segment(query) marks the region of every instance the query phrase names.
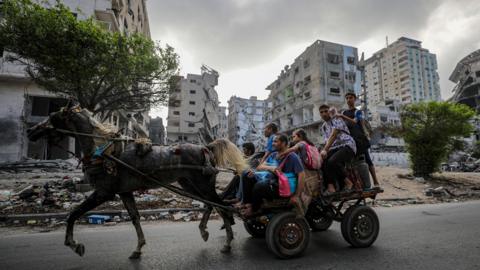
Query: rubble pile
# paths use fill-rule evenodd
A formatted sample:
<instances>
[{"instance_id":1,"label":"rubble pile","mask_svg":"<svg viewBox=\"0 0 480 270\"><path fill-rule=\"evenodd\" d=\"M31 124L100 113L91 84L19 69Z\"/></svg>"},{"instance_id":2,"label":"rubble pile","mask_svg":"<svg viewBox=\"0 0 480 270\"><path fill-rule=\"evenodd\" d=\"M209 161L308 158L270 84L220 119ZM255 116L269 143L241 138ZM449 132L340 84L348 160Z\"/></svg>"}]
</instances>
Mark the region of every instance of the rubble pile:
<instances>
[{"instance_id":1,"label":"rubble pile","mask_svg":"<svg viewBox=\"0 0 480 270\"><path fill-rule=\"evenodd\" d=\"M14 189L10 190L0 190L0 214L7 214L46 213L51 212L68 211L83 201L88 193L76 192L76 185L81 183L81 179L78 177L72 177L65 176L63 179L53 180L43 183L21 184Z\"/></svg>"},{"instance_id":2,"label":"rubble pile","mask_svg":"<svg viewBox=\"0 0 480 270\"><path fill-rule=\"evenodd\" d=\"M435 174L429 179L425 179L422 177L415 177L409 174L397 174L398 177L422 184L424 185L423 193L426 198L411 198L397 199L388 204L394 205L417 204L425 203L456 202L480 198L480 177L476 180L467 179L463 179L460 177L450 177L440 174ZM472 179L477 176L474 174L470 174Z\"/></svg>"},{"instance_id":3,"label":"rubble pile","mask_svg":"<svg viewBox=\"0 0 480 270\"><path fill-rule=\"evenodd\" d=\"M9 173L26 172L30 171L39 170L46 172L71 171L75 170L78 165L78 161L75 159L61 160L63 159L49 160L45 160L27 159L22 161L14 162L10 162L0 163L0 173Z\"/></svg>"},{"instance_id":4,"label":"rubble pile","mask_svg":"<svg viewBox=\"0 0 480 270\"><path fill-rule=\"evenodd\" d=\"M81 178L75 177L71 178L66 175L63 179L57 180L51 180L43 184L38 183L22 185L13 190L0 190L0 215L65 212L71 210L81 202L94 191L80 192L77 189L81 182ZM171 192L161 189L135 192L134 194L138 209L177 208L203 208L203 203L196 202L171 193ZM124 210L123 204L118 195L115 200L107 202L96 208L95 210Z\"/></svg>"}]
</instances>

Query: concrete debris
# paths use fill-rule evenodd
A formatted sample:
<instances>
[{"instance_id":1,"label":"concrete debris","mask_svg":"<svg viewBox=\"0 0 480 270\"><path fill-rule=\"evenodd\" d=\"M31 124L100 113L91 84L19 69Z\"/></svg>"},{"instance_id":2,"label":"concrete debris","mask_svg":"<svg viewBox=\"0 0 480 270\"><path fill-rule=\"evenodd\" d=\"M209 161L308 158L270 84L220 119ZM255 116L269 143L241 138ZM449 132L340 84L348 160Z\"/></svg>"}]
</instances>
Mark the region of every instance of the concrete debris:
<instances>
[{"instance_id":1,"label":"concrete debris","mask_svg":"<svg viewBox=\"0 0 480 270\"><path fill-rule=\"evenodd\" d=\"M421 183L425 183L425 179L422 177L415 177L414 180Z\"/></svg>"},{"instance_id":2,"label":"concrete debris","mask_svg":"<svg viewBox=\"0 0 480 270\"><path fill-rule=\"evenodd\" d=\"M202 208L204 207L204 203L194 200L192 203L192 206L195 207Z\"/></svg>"},{"instance_id":3,"label":"concrete debris","mask_svg":"<svg viewBox=\"0 0 480 270\"><path fill-rule=\"evenodd\" d=\"M56 160L45 160L25 159L27 160L16 162L8 162L0 163L0 170L8 172L31 171L36 169L40 169L43 171L51 172L68 170L73 171L79 163L75 159L65 160L58 159Z\"/></svg>"}]
</instances>

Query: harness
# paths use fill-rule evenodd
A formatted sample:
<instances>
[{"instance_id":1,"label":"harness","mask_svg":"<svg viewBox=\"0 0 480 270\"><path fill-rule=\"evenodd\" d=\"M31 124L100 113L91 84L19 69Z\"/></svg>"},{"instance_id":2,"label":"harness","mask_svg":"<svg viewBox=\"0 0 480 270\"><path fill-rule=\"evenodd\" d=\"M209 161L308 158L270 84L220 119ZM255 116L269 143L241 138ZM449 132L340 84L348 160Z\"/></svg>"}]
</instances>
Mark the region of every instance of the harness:
<instances>
[{"instance_id":1,"label":"harness","mask_svg":"<svg viewBox=\"0 0 480 270\"><path fill-rule=\"evenodd\" d=\"M139 170L116 157L105 152L116 142L121 141L125 142L136 141L132 138L118 138L106 136L102 136L93 134L67 130L53 127L55 131L68 135L88 137L105 140L104 144L95 147L95 149L88 158L88 162L86 162L85 158L80 158L75 154L59 146L62 149L76 157L79 161L79 166L81 162L86 166L95 166L98 170L101 164L105 172L111 175L116 175L117 170L116 169L117 164L122 166L142 177L147 179L159 185L160 186L180 195L199 201L203 202L208 205L220 208L227 211L234 212L239 212L232 207L210 201L189 193L180 188L174 186L170 184L163 183L158 179ZM195 170L200 170L205 175L216 175L220 170L215 167L215 159L213 154L208 148L203 147L202 151L205 161L203 165L171 164L157 167L158 170L186 169ZM180 155L182 151L178 148L173 150L173 154ZM75 108L70 111L78 114L79 109Z\"/></svg>"}]
</instances>

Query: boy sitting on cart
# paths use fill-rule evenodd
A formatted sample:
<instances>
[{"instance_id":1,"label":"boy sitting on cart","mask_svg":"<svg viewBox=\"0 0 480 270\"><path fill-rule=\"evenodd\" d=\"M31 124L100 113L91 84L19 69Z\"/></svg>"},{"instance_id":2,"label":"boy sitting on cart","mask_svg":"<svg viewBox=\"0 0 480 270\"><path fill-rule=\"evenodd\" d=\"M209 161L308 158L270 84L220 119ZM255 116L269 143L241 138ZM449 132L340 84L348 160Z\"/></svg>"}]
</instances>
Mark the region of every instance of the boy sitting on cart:
<instances>
[{"instance_id":1,"label":"boy sitting on cart","mask_svg":"<svg viewBox=\"0 0 480 270\"><path fill-rule=\"evenodd\" d=\"M245 173L242 180L243 190L243 196L241 214L246 217L250 216L259 210L264 199L269 200L280 198L278 177L276 177L279 173L283 173L288 179L291 193L290 202L297 204L300 200L300 196L304 189L304 182L305 174L302 162L296 153L290 153L281 159L282 155L288 150L288 137L284 134L278 134L274 136L273 144L273 148L277 151L270 154L264 162L257 167L256 171L250 171Z\"/></svg>"}]
</instances>

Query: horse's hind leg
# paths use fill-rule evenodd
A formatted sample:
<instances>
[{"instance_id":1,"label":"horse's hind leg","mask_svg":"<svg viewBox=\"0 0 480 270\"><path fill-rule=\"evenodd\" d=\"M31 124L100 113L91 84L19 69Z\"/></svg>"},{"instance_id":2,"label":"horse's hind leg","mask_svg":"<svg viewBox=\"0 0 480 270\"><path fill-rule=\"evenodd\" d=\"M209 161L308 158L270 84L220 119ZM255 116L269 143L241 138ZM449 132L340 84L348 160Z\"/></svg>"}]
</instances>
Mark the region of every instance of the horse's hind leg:
<instances>
[{"instance_id":1,"label":"horse's hind leg","mask_svg":"<svg viewBox=\"0 0 480 270\"><path fill-rule=\"evenodd\" d=\"M112 198L113 194L109 194L99 195L98 191L94 191L90 196L73 210L72 210L67 218L67 225L65 241L65 245L70 247L74 252L83 257L85 250L84 245L76 242L73 238L73 233L74 225L75 221L88 211L93 209L99 205Z\"/></svg>"},{"instance_id":2,"label":"horse's hind leg","mask_svg":"<svg viewBox=\"0 0 480 270\"><path fill-rule=\"evenodd\" d=\"M137 234L137 238L138 240L136 249L133 252L129 258L132 259L136 259L140 258L141 254L141 250L142 248L146 243L143 231L140 224L140 216L138 211L136 205L132 191L127 193L124 193L120 194L120 196L124 204L125 208L126 208L134 226Z\"/></svg>"},{"instance_id":3,"label":"horse's hind leg","mask_svg":"<svg viewBox=\"0 0 480 270\"><path fill-rule=\"evenodd\" d=\"M207 206L207 209L203 214L201 221L199 225L199 229L201 234L202 239L205 241L207 241L209 237L209 234L207 230L206 231L207 225L209 218L212 211L213 210L211 206Z\"/></svg>"},{"instance_id":4,"label":"horse's hind leg","mask_svg":"<svg viewBox=\"0 0 480 270\"><path fill-rule=\"evenodd\" d=\"M231 251L231 242L234 238L231 221L233 220L233 216L231 214L219 209L217 209L218 213L222 217L226 231L226 241L222 249L221 250L222 253L227 253Z\"/></svg>"}]
</instances>

